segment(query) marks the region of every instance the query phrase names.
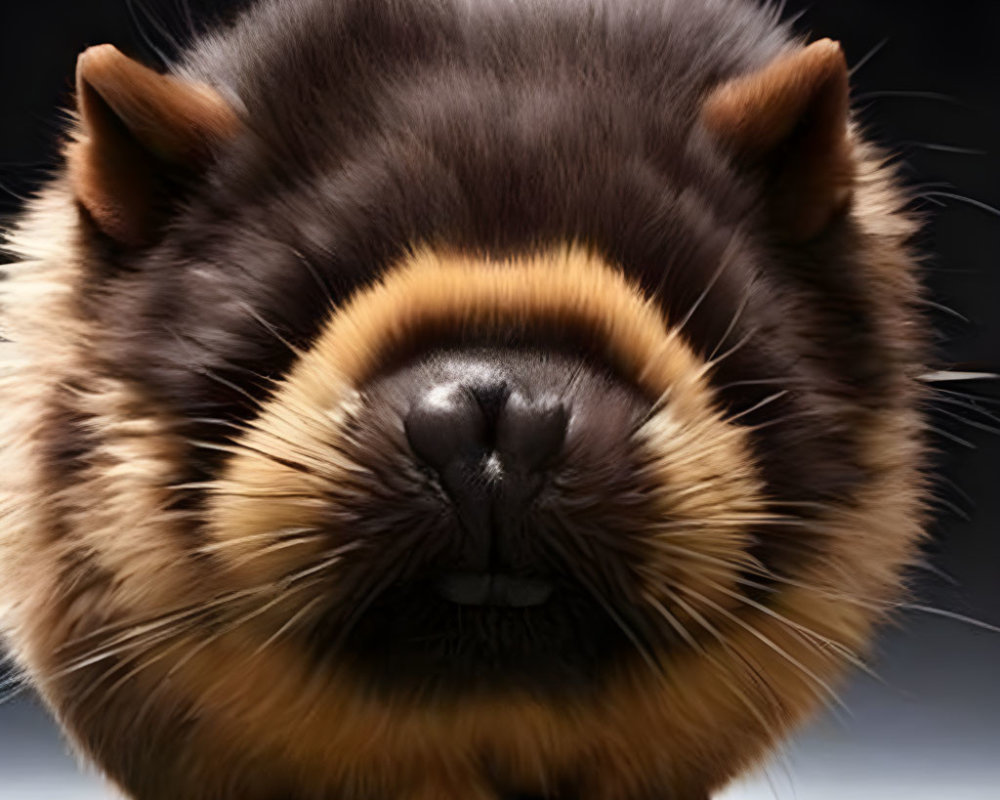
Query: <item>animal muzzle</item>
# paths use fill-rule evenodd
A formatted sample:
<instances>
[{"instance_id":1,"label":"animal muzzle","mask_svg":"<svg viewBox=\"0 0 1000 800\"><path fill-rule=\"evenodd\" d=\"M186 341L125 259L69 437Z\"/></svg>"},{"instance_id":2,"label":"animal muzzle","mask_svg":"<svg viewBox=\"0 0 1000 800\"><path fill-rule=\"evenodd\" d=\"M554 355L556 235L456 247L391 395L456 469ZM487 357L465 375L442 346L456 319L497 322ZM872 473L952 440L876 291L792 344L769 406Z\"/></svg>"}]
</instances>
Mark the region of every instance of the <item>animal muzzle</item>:
<instances>
[{"instance_id":1,"label":"animal muzzle","mask_svg":"<svg viewBox=\"0 0 1000 800\"><path fill-rule=\"evenodd\" d=\"M232 452L211 507L210 546L226 554L227 573L237 586L307 584L283 609L320 657L351 668L373 685L424 687L452 683L494 691L501 685L558 687L592 680L604 667L654 649L673 635L655 616L681 585L720 608L744 564L753 516L762 513L759 484L745 431L725 421L705 377L706 366L657 307L614 266L585 251L570 249L499 263L420 252L342 306L290 371ZM705 611L694 600L683 599L697 615Z\"/></svg>"}]
</instances>

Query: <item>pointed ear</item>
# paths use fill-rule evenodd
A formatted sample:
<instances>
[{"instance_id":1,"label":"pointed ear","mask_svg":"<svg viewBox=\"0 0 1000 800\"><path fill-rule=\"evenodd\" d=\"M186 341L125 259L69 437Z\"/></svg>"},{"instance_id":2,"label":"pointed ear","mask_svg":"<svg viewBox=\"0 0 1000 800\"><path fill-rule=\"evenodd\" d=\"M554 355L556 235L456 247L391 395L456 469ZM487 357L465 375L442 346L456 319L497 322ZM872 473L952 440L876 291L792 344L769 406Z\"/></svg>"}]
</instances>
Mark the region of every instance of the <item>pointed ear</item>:
<instances>
[{"instance_id":1,"label":"pointed ear","mask_svg":"<svg viewBox=\"0 0 1000 800\"><path fill-rule=\"evenodd\" d=\"M782 56L758 72L733 79L710 92L702 107L701 120L706 129L743 167L764 172L767 177L772 213L783 234L795 241L805 241L819 234L849 204L854 178L854 166L848 134L849 89L847 64L839 44L828 39L819 41L788 55Z\"/></svg>"},{"instance_id":2,"label":"pointed ear","mask_svg":"<svg viewBox=\"0 0 1000 800\"><path fill-rule=\"evenodd\" d=\"M103 232L126 246L140 246L153 241L159 229L169 188L179 178L187 177L206 165L220 147L237 135L241 124L234 110L214 88L158 73L128 58L111 45L101 45L82 52L77 65L77 103L83 133L70 145L67 154L70 182L77 198Z\"/></svg>"}]
</instances>

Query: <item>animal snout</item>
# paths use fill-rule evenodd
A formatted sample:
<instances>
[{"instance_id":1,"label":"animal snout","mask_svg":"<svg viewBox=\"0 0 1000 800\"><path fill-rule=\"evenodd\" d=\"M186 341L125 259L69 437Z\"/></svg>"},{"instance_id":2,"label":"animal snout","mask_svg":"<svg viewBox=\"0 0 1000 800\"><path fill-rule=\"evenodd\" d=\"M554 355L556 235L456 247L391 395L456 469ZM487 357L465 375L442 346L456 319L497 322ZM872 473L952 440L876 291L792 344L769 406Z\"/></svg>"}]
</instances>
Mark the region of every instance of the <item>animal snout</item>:
<instances>
[{"instance_id":1,"label":"animal snout","mask_svg":"<svg viewBox=\"0 0 1000 800\"><path fill-rule=\"evenodd\" d=\"M489 605L525 607L543 604L552 592L552 583L537 575L525 574L526 560L531 573L536 571L523 547L512 546L525 511L543 486L547 468L557 459L565 441L569 412L563 400L547 392L545 385L529 387L512 374L501 373L490 363L466 362L461 374L420 387L403 421L407 440L416 460L433 471L455 510L461 529L461 541L456 559L433 583L441 597L461 605Z\"/></svg>"}]
</instances>

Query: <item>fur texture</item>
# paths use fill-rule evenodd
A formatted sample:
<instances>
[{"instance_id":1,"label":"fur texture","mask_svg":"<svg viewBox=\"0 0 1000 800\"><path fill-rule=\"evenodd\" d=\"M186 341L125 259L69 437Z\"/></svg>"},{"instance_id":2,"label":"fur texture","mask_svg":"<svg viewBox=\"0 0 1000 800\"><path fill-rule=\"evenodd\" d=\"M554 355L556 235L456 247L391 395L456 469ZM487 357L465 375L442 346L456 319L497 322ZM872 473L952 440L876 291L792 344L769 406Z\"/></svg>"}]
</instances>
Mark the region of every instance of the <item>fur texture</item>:
<instances>
[{"instance_id":1,"label":"fur texture","mask_svg":"<svg viewBox=\"0 0 1000 800\"><path fill-rule=\"evenodd\" d=\"M7 237L19 260L4 283L0 447L0 621L16 658L81 751L135 798L277 800L547 797L700 800L767 753L772 744L830 697L839 675L862 657L873 626L886 615L921 537L924 445L918 381L925 355L910 237L915 229L892 171L852 126L834 140L849 150L850 189L817 234L792 236L773 203L785 184L735 158L700 110L712 92L800 49L770 11L737 1L530 3L411 0L268 1L194 47L171 73L226 98L242 126L203 168L162 186L163 227L142 247L100 227L66 174L47 186ZM555 692L515 680L494 687L378 682L338 650L317 657L314 638L430 558L427 518L451 518L406 447L401 418L373 413L381 382L423 355L447 348L568 352L611 373L648 403L630 435L608 443L596 421L582 427L525 523L562 548L565 572L608 595L598 609L623 635L612 658L580 667L586 678Z\"/></svg>"}]
</instances>

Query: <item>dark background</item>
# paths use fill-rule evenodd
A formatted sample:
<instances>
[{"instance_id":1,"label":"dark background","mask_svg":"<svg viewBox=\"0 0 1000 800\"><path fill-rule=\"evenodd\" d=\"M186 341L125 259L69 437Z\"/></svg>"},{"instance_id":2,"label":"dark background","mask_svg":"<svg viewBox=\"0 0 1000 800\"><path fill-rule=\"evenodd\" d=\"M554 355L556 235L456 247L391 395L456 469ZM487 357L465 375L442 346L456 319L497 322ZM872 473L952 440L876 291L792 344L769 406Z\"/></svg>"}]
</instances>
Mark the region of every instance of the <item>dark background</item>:
<instances>
[{"instance_id":1,"label":"dark background","mask_svg":"<svg viewBox=\"0 0 1000 800\"><path fill-rule=\"evenodd\" d=\"M982 429L1000 426L989 414L1000 414L1000 381L945 386L966 396L942 395L936 409L940 509L927 550L929 569L917 576L919 603L933 609L904 612L900 626L883 633L873 665L883 681L859 676L844 689L845 711L836 711L809 728L762 775L730 790L726 799L768 797L808 800L907 796L908 800L994 800L1000 797L1000 634L946 616L952 612L1000 626L1000 436ZM1000 2L993 0L924 1L878 0L789 0L785 16L801 15L796 26L800 32L840 39L853 66L854 104L869 134L899 154L927 221L921 244L926 254L926 280L938 305L931 318L939 335L940 366L987 370L1000 366L1000 195ZM69 105L76 54L87 46L108 41L151 64L161 63L197 29L241 4L229 0L0 0L0 214L9 215L51 168L59 140L60 109ZM30 697L18 696L0 705L0 797L11 800L111 797L94 776L78 771L51 724Z\"/></svg>"}]
</instances>

